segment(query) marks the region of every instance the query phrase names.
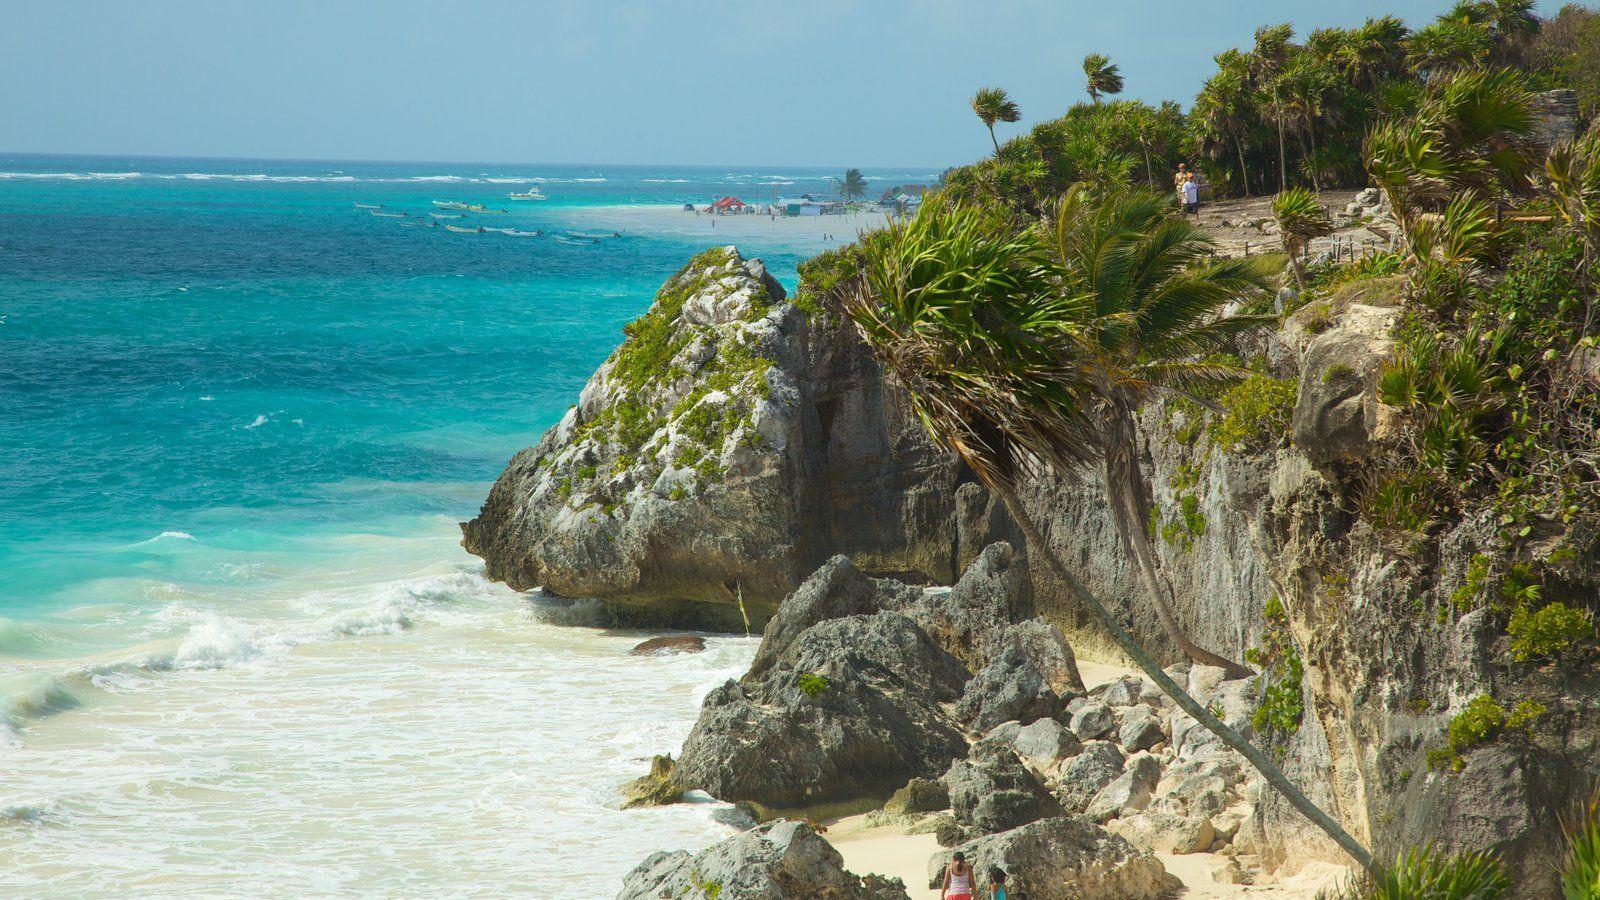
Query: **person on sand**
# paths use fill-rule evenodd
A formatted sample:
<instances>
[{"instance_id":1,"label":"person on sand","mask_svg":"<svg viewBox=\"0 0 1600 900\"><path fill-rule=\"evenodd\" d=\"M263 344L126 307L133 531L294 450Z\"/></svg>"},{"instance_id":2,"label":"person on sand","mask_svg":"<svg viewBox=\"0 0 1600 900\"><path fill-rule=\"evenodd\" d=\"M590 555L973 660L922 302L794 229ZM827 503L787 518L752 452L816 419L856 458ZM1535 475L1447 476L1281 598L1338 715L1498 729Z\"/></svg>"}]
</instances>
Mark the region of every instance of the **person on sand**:
<instances>
[{"instance_id":1,"label":"person on sand","mask_svg":"<svg viewBox=\"0 0 1600 900\"><path fill-rule=\"evenodd\" d=\"M1188 215L1192 214L1198 216L1199 204L1199 186L1192 175L1183 183L1181 188L1184 214Z\"/></svg>"},{"instance_id":2,"label":"person on sand","mask_svg":"<svg viewBox=\"0 0 1600 900\"><path fill-rule=\"evenodd\" d=\"M952 859L947 867L940 896L942 900L973 900L973 889L972 870L966 862L964 853L958 851L953 854Z\"/></svg>"},{"instance_id":3,"label":"person on sand","mask_svg":"<svg viewBox=\"0 0 1600 900\"><path fill-rule=\"evenodd\" d=\"M988 892L985 900L1009 900L1005 885L1006 873L997 867L991 867L989 874Z\"/></svg>"}]
</instances>

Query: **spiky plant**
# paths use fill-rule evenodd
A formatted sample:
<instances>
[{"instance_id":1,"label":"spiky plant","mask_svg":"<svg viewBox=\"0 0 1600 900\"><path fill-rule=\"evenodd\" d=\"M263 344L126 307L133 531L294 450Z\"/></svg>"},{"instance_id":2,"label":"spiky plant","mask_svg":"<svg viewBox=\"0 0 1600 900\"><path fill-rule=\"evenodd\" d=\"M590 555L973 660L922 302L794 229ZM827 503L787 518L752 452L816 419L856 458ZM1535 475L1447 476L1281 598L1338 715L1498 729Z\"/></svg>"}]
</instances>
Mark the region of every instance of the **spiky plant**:
<instances>
[{"instance_id":1,"label":"spiky plant","mask_svg":"<svg viewBox=\"0 0 1600 900\"><path fill-rule=\"evenodd\" d=\"M1446 854L1429 845L1412 849L1376 872L1364 873L1324 900L1495 900L1503 895L1510 886L1510 881L1499 859L1491 853L1473 852Z\"/></svg>"},{"instance_id":2,"label":"spiky plant","mask_svg":"<svg viewBox=\"0 0 1600 900\"><path fill-rule=\"evenodd\" d=\"M1415 70L1432 79L1448 73L1482 66L1487 62L1494 45L1493 32L1488 24L1461 18L1444 18L1421 28L1411 34L1406 43L1408 64Z\"/></svg>"},{"instance_id":3,"label":"spiky plant","mask_svg":"<svg viewBox=\"0 0 1600 900\"><path fill-rule=\"evenodd\" d=\"M1586 273L1600 258L1600 131L1590 130L1583 138L1558 144L1550 150L1545 163L1545 174L1564 222L1581 236L1584 246L1584 263L1581 270Z\"/></svg>"},{"instance_id":4,"label":"spiky plant","mask_svg":"<svg viewBox=\"0 0 1600 900\"><path fill-rule=\"evenodd\" d=\"M1288 255L1290 267L1298 287L1303 291L1305 286L1303 255L1312 239L1330 234L1334 231L1327 208L1319 202L1316 195L1302 188L1295 188L1278 194L1273 200L1272 211L1280 232L1280 238L1284 252Z\"/></svg>"},{"instance_id":5,"label":"spiky plant","mask_svg":"<svg viewBox=\"0 0 1600 900\"><path fill-rule=\"evenodd\" d=\"M987 128L993 142L996 157L999 157L1000 150L993 128L997 122L1012 123L1019 121L1021 115L1019 106L1012 100L1004 89L997 87L985 87L978 90L970 101L971 108L980 120Z\"/></svg>"},{"instance_id":6,"label":"spiky plant","mask_svg":"<svg viewBox=\"0 0 1600 900\"><path fill-rule=\"evenodd\" d=\"M1595 900L1600 897L1600 794L1594 794L1584 805L1577 816L1565 828L1568 847L1561 866L1561 882L1564 900Z\"/></svg>"},{"instance_id":7,"label":"spiky plant","mask_svg":"<svg viewBox=\"0 0 1600 900\"><path fill-rule=\"evenodd\" d=\"M1160 386L1194 387L1232 376L1194 361L1239 327L1234 321L1212 326L1208 314L1243 283L1256 283L1258 261L1230 260L1193 269L1195 245L1169 224L1162 198L1119 198L1107 209L1078 207L1063 215L1053 254L1037 230L1019 231L1000 215L931 198L910 222L893 224L867 256L863 287L843 304L872 354L908 395L912 407L932 439L957 454L1002 501L1022 532L1028 550L1075 593L1121 649L1176 704L1257 768L1266 780L1364 867L1371 866L1370 853L1290 782L1268 756L1180 688L1133 638L1099 598L1071 572L1039 531L1015 490L1028 467L1036 465L1069 477L1101 457L1140 392ZM1097 246L1107 272L1080 269L1078 250ZM1130 441L1117 446L1116 469L1134 458ZM1135 288L1165 284L1168 292L1154 295ZM1161 252L1172 242L1183 248L1171 255ZM1139 256L1160 260L1146 266Z\"/></svg>"},{"instance_id":8,"label":"spiky plant","mask_svg":"<svg viewBox=\"0 0 1600 900\"><path fill-rule=\"evenodd\" d=\"M1118 65L1112 63L1106 55L1098 53L1090 53L1083 58L1082 66L1086 81L1086 89L1094 103L1099 104L1102 95L1114 95L1122 92L1125 84Z\"/></svg>"}]
</instances>

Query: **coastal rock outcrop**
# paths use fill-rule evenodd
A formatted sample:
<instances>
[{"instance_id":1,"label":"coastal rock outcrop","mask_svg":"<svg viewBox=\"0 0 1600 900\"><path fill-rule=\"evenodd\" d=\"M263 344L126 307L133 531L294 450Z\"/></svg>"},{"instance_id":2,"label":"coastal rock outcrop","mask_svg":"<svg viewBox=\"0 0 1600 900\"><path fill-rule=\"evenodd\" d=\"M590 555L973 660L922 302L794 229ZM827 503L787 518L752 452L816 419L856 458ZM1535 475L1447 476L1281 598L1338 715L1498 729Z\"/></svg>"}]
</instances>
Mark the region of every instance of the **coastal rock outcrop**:
<instances>
[{"instance_id":1,"label":"coastal rock outcrop","mask_svg":"<svg viewBox=\"0 0 1600 900\"><path fill-rule=\"evenodd\" d=\"M873 875L862 877L845 870L839 853L803 821L776 821L726 839L695 855L682 850L651 854L627 875L617 900L658 900L663 897L713 896L746 900L792 900L809 897L818 900L904 900L908 896L901 881Z\"/></svg>"},{"instance_id":2,"label":"coastal rock outcrop","mask_svg":"<svg viewBox=\"0 0 1600 900\"><path fill-rule=\"evenodd\" d=\"M996 867L1008 873L1008 890L1035 900L1088 900L1113 897L1122 900L1161 900L1182 886L1151 853L1135 849L1125 838L1111 834L1093 823L1076 817L1060 816L1039 820L1011 830L981 837L935 856L929 861L930 887L937 887L953 852L961 851L974 870L981 873Z\"/></svg>"},{"instance_id":3,"label":"coastal rock outcrop","mask_svg":"<svg viewBox=\"0 0 1600 900\"><path fill-rule=\"evenodd\" d=\"M465 548L485 559L487 576L523 590L538 586L556 595L599 599L622 623L759 630L781 601L829 555L847 552L864 571L948 584L953 577L955 462L933 448L858 344L840 338L842 323L802 313L762 265L725 246L698 255L662 287L649 311L626 328L626 339L587 383L573 408L531 448L517 454L497 481L479 515L462 526Z\"/></svg>"}]
</instances>

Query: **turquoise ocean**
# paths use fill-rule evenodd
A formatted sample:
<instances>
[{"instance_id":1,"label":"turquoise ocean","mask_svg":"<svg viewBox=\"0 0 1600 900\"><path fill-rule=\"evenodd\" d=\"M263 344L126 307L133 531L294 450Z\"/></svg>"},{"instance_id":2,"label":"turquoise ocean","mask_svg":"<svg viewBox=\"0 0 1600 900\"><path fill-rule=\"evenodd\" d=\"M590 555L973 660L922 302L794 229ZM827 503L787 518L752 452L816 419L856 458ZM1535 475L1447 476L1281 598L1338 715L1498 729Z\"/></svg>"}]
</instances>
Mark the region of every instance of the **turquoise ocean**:
<instances>
[{"instance_id":1,"label":"turquoise ocean","mask_svg":"<svg viewBox=\"0 0 1600 900\"><path fill-rule=\"evenodd\" d=\"M706 654L653 660L625 655L639 634L592 627L586 605L553 606L484 581L479 563L460 550L456 523L472 516L507 458L557 420L665 278L705 246L734 242L793 288L797 262L855 235L754 217L719 224L680 209L731 194L751 202L832 191L831 171L791 168L701 168L0 156L0 896L606 896L649 850L703 845L726 831L718 803L621 813L614 788L683 739L705 690L741 670L754 646L746 636L713 636ZM873 190L936 179L930 170L866 170ZM479 205L505 213L452 210L439 203ZM547 200L510 199L537 186Z\"/></svg>"}]
</instances>

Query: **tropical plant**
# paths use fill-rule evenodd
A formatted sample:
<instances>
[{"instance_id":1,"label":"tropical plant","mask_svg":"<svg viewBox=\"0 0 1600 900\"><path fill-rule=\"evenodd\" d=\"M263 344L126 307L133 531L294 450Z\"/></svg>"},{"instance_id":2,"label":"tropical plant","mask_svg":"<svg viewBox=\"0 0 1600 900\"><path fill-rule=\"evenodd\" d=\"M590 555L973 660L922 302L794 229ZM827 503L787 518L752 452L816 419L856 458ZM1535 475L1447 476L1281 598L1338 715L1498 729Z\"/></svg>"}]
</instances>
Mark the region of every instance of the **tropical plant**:
<instances>
[{"instance_id":1,"label":"tropical plant","mask_svg":"<svg viewBox=\"0 0 1600 900\"><path fill-rule=\"evenodd\" d=\"M1498 858L1491 853L1467 852L1451 855L1438 851L1431 845L1413 848L1390 864L1358 875L1327 900L1493 900L1503 895L1511 882Z\"/></svg>"},{"instance_id":2,"label":"tropical plant","mask_svg":"<svg viewBox=\"0 0 1600 900\"><path fill-rule=\"evenodd\" d=\"M1105 405L1122 401L1093 352L1099 347L1123 351L1144 345L1154 356L1128 373L1143 384L1199 385L1212 381L1205 366L1188 362L1168 369L1161 357L1184 360L1209 349L1238 326L1206 327L1206 314L1241 282L1256 283L1258 261L1229 260L1189 272L1196 244L1182 240L1175 255L1155 252L1188 233L1173 229L1162 199L1121 197L1080 211L1098 222L1082 225L1064 214L1058 226L1056 254L1071 262L1112 224L1144 221L1148 231L1102 242L1112 272L1064 271L1036 229L1018 231L1005 217L979 207L932 199L909 221L890 225L879 247L867 257L863 289L845 300L845 309L875 359L907 393L912 407L932 439L956 453L1005 504L1033 554L1079 597L1125 654L1184 711L1256 766L1264 778L1365 868L1372 866L1370 853L1287 779L1270 758L1181 688L1133 638L1099 598L1071 572L1039 531L1015 489L1029 467L1037 464L1064 475L1076 472L1103 452ZM1174 302L1132 288L1152 281L1170 286ZM1149 268L1134 257L1141 251L1159 256L1160 264ZM1119 300L1136 300L1121 317L1113 317Z\"/></svg>"},{"instance_id":3,"label":"tropical plant","mask_svg":"<svg viewBox=\"0 0 1600 900\"><path fill-rule=\"evenodd\" d=\"M1123 92L1124 81L1116 64L1112 63L1106 55L1098 53L1090 53L1083 58L1082 66L1086 81L1086 89L1093 103L1099 104L1102 95L1113 95Z\"/></svg>"},{"instance_id":4,"label":"tropical plant","mask_svg":"<svg viewBox=\"0 0 1600 900\"><path fill-rule=\"evenodd\" d=\"M1312 239L1330 234L1334 231L1327 209L1318 200L1315 194L1302 188L1294 188L1276 195L1272 204L1272 212L1277 223L1284 252L1288 255L1290 266L1298 287L1304 292L1305 278L1303 255Z\"/></svg>"},{"instance_id":5,"label":"tropical plant","mask_svg":"<svg viewBox=\"0 0 1600 900\"><path fill-rule=\"evenodd\" d=\"M1591 795L1576 817L1565 826L1568 847L1560 871L1564 900L1595 900L1600 897L1600 793Z\"/></svg>"},{"instance_id":6,"label":"tropical plant","mask_svg":"<svg viewBox=\"0 0 1600 900\"><path fill-rule=\"evenodd\" d=\"M1272 121L1277 130L1278 163L1280 190L1287 189L1287 168L1285 132L1290 114L1290 108L1284 96L1284 84L1280 77L1297 48L1292 44L1293 30L1291 25L1285 23L1259 28L1255 33L1255 44L1249 56L1252 77L1261 92L1257 103Z\"/></svg>"},{"instance_id":7,"label":"tropical plant","mask_svg":"<svg viewBox=\"0 0 1600 900\"><path fill-rule=\"evenodd\" d=\"M1591 130L1582 138L1558 144L1549 151L1545 164L1545 174L1563 220L1582 238L1584 249L1583 263L1579 270L1580 277L1590 271L1600 257L1600 131Z\"/></svg>"},{"instance_id":8,"label":"tropical plant","mask_svg":"<svg viewBox=\"0 0 1600 900\"><path fill-rule=\"evenodd\" d=\"M1250 197L1249 172L1246 161L1245 141L1250 135L1257 115L1251 85L1248 61L1235 50L1217 56L1219 70L1205 84L1197 96L1190 113L1191 120L1202 145L1216 158L1226 158L1230 149L1238 161L1241 193Z\"/></svg>"},{"instance_id":9,"label":"tropical plant","mask_svg":"<svg viewBox=\"0 0 1600 900\"><path fill-rule=\"evenodd\" d=\"M1407 41L1407 61L1412 68L1430 79L1453 72L1482 66L1486 63L1494 46L1493 34L1488 24L1463 18L1443 18L1415 31Z\"/></svg>"},{"instance_id":10,"label":"tropical plant","mask_svg":"<svg viewBox=\"0 0 1600 900\"><path fill-rule=\"evenodd\" d=\"M1020 109L1016 103L1011 100L1004 89L996 87L980 88L971 99L970 104L975 114L987 128L994 146L996 158L1000 156L1000 149L994 133L994 127L997 122L1016 123L1021 117Z\"/></svg>"},{"instance_id":11,"label":"tropical plant","mask_svg":"<svg viewBox=\"0 0 1600 900\"><path fill-rule=\"evenodd\" d=\"M865 195L867 191L867 181L859 168L849 168L844 174L833 179L840 199L843 203L848 203Z\"/></svg>"}]
</instances>

